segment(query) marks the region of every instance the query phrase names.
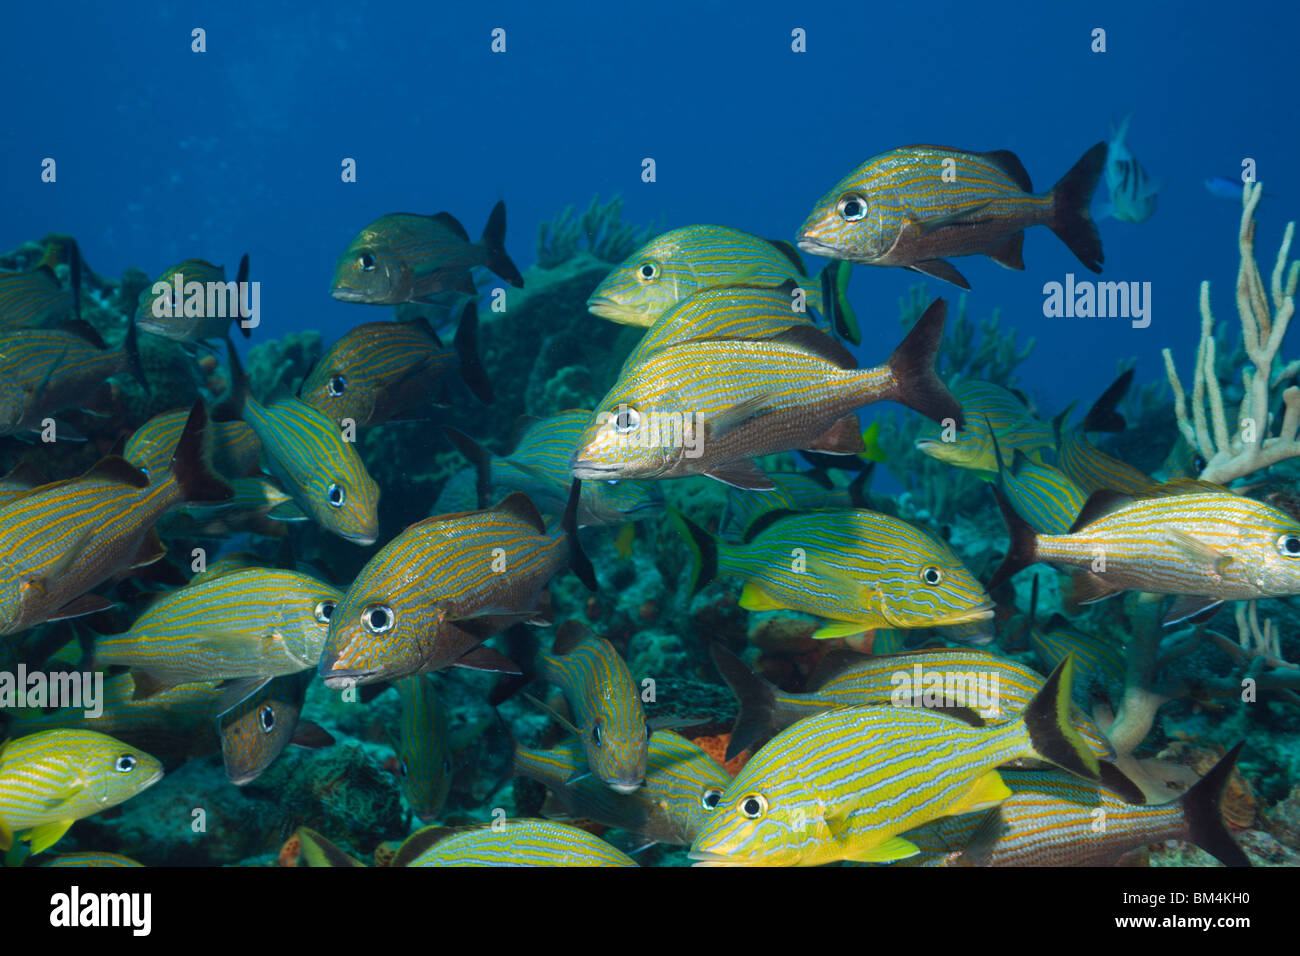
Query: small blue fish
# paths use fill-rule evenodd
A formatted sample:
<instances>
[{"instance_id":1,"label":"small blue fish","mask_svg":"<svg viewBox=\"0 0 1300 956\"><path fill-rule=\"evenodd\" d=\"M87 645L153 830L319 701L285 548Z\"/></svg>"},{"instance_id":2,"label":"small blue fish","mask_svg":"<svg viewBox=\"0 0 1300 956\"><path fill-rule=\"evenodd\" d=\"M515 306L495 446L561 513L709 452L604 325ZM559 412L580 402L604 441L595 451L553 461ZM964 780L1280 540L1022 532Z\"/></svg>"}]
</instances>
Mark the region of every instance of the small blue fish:
<instances>
[{"instance_id":1,"label":"small blue fish","mask_svg":"<svg viewBox=\"0 0 1300 956\"><path fill-rule=\"evenodd\" d=\"M1105 171L1105 177L1110 193L1110 202L1099 207L1098 220L1110 216L1122 222L1139 223L1149 218L1156 211L1156 195L1161 187L1161 180L1151 180L1137 159L1126 146L1124 140L1132 113L1123 119L1117 131L1112 125L1112 139L1109 146Z\"/></svg>"},{"instance_id":2,"label":"small blue fish","mask_svg":"<svg viewBox=\"0 0 1300 956\"><path fill-rule=\"evenodd\" d=\"M1209 177L1204 180L1205 187L1209 193L1217 198L1241 202L1244 184L1240 179L1233 179L1222 177Z\"/></svg>"}]
</instances>

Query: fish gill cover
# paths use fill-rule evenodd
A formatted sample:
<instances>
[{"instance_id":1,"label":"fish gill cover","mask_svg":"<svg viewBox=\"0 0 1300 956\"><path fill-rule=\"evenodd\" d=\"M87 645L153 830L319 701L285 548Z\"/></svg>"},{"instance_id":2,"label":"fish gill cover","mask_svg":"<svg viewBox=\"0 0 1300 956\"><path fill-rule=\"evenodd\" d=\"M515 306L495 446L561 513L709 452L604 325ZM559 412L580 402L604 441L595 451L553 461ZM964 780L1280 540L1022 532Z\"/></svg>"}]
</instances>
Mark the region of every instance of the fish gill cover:
<instances>
[{"instance_id":1,"label":"fish gill cover","mask_svg":"<svg viewBox=\"0 0 1300 956\"><path fill-rule=\"evenodd\" d=\"M235 2L204 9L83 7L57 25L40 7L9 10L0 55L41 90L6 106L0 286L0 842L4 865L282 866L317 865L1294 865L1300 861L1300 349L1288 331L1300 269L1292 246L1298 133L1282 116L1296 9L1225 21L1221 6L980 9L931 4L923 30L907 5L751 3L740 18L713 6L657 4L654 13L505 3L488 12L405 3L287 11ZM1025 838L1029 814L1046 822L1041 843Z\"/></svg>"}]
</instances>

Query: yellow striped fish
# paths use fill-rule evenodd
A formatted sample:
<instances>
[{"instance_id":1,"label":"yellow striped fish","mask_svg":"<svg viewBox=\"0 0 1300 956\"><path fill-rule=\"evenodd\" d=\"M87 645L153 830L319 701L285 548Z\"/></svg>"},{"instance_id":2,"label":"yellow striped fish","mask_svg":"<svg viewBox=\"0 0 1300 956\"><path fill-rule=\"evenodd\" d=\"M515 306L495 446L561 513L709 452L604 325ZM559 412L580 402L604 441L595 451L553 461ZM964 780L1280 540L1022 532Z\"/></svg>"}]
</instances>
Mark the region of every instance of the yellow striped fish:
<instances>
[{"instance_id":1,"label":"yellow striped fish","mask_svg":"<svg viewBox=\"0 0 1300 956\"><path fill-rule=\"evenodd\" d=\"M560 866L581 867L638 866L631 858L587 831L565 824L547 820L521 818L506 820L500 825L455 829L430 827L416 832L399 849L390 865L417 867L521 867Z\"/></svg>"},{"instance_id":2,"label":"yellow striped fish","mask_svg":"<svg viewBox=\"0 0 1300 956\"><path fill-rule=\"evenodd\" d=\"M728 761L746 749L753 751L796 721L829 709L868 705L921 706L938 710L961 708L985 720L1003 720L1024 710L1043 685L1044 677L1016 660L978 649L962 648L924 649L866 656L851 651L827 654L807 682L810 689L799 693L783 691L752 671L741 659L717 642L711 652L716 667L738 700L739 709L726 753ZM1081 707L1071 706L1070 721L1097 757L1114 757L1114 751L1107 739Z\"/></svg>"},{"instance_id":3,"label":"yellow striped fish","mask_svg":"<svg viewBox=\"0 0 1300 956\"><path fill-rule=\"evenodd\" d=\"M1075 567L1072 599L1079 603L1092 603L1126 590L1181 595L1165 617L1167 625L1203 614L1227 600L1252 600L1300 593L1300 523L1286 513L1213 484L1196 481L1176 481L1143 495L1127 495L1108 490L1093 493L1068 535L1040 535L1012 509L1003 494L993 489L1011 536L1011 547L989 586L992 591L1022 569L1040 561Z\"/></svg>"},{"instance_id":4,"label":"yellow striped fish","mask_svg":"<svg viewBox=\"0 0 1300 956\"><path fill-rule=\"evenodd\" d=\"M1250 861L1235 841L1221 816L1222 798L1240 750L1240 743L1182 796L1162 804L1148 805L1130 803L1112 784L1121 783L1134 787L1112 767L1103 766L1102 783L1091 782L1057 771L1003 771L1004 781L1013 793L1000 806L986 814L940 820L916 834L918 845L932 841L936 835L951 849L943 855L928 854L931 864L990 866L1114 866L1127 852L1169 840L1186 840L1204 849L1226 866L1251 866Z\"/></svg>"},{"instance_id":5,"label":"yellow striped fish","mask_svg":"<svg viewBox=\"0 0 1300 956\"><path fill-rule=\"evenodd\" d=\"M1072 653L1083 675L1102 681L1103 686L1124 687L1126 660L1124 647L1117 642L1087 634L1072 626L1064 615L1054 614L1041 626L1030 626L1029 641L1042 664L1049 670L1053 669ZM1082 679L1078 686L1083 690L1088 690Z\"/></svg>"},{"instance_id":6,"label":"yellow striped fish","mask_svg":"<svg viewBox=\"0 0 1300 956\"><path fill-rule=\"evenodd\" d=\"M309 520L287 494L271 479L265 477L233 478L229 483L234 495L229 502L218 506L185 506L178 514L190 520L189 526L170 526L169 531L176 534L191 534L197 537L223 538L243 532L282 539L287 533L287 523Z\"/></svg>"},{"instance_id":7,"label":"yellow striped fish","mask_svg":"<svg viewBox=\"0 0 1300 956\"><path fill-rule=\"evenodd\" d=\"M408 322L383 321L357 326L342 337L316 362L301 385L297 396L341 425L348 418L358 427L366 427L409 416L412 411L435 397L435 389L454 365L477 399L488 405L493 401L492 387L482 367L477 351L477 307L467 302L454 338L454 351L447 349L423 316ZM437 404L450 405L450 398L437 397Z\"/></svg>"},{"instance_id":8,"label":"yellow striped fish","mask_svg":"<svg viewBox=\"0 0 1300 956\"><path fill-rule=\"evenodd\" d=\"M40 261L32 268L20 271L0 271L0 329L11 330L36 327L65 316L71 311L80 317L80 286L83 267L77 243L69 237L63 243L50 243ZM65 290L56 272L56 266L66 259L69 266L70 289Z\"/></svg>"},{"instance_id":9,"label":"yellow striped fish","mask_svg":"<svg viewBox=\"0 0 1300 956\"><path fill-rule=\"evenodd\" d=\"M572 409L532 423L509 456L496 456L464 433L446 426L444 431L455 446L475 466L480 506L516 491L526 493L544 515L562 513L571 489L570 459L592 413L583 409ZM616 525L660 515L663 510L663 492L652 482L620 481L583 484L577 519L579 527Z\"/></svg>"},{"instance_id":10,"label":"yellow striped fish","mask_svg":"<svg viewBox=\"0 0 1300 956\"><path fill-rule=\"evenodd\" d=\"M593 772L612 789L620 793L632 793L642 784L646 772L648 744L652 731L641 700L640 690L623 659L609 641L596 635L578 621L568 620L559 628L550 651L540 650L537 655L536 678L560 686L573 721L558 717L583 744L588 768L579 773ZM498 704L506 692L504 687L490 698L490 703Z\"/></svg>"},{"instance_id":11,"label":"yellow striped fish","mask_svg":"<svg viewBox=\"0 0 1300 956\"><path fill-rule=\"evenodd\" d=\"M409 806L421 820L427 823L436 818L446 803L452 781L452 750L446 710L441 704L432 678L421 673L394 681L400 700L400 728L396 748L399 760L400 786Z\"/></svg>"},{"instance_id":12,"label":"yellow striped fish","mask_svg":"<svg viewBox=\"0 0 1300 956\"><path fill-rule=\"evenodd\" d=\"M160 780L163 775L162 765L152 756L104 734L85 730L53 730L6 742L0 749L0 850L9 851L17 834L22 833L35 855L55 844L76 821L124 802Z\"/></svg>"},{"instance_id":13,"label":"yellow striped fish","mask_svg":"<svg viewBox=\"0 0 1300 956\"><path fill-rule=\"evenodd\" d=\"M121 456L149 474L161 472L170 462L190 411L186 408L169 411L155 416L135 431L128 439ZM244 421L212 422L209 428L212 447L212 465L218 473L229 478L254 476L260 471L261 444L255 433Z\"/></svg>"},{"instance_id":14,"label":"yellow striped fish","mask_svg":"<svg viewBox=\"0 0 1300 956\"><path fill-rule=\"evenodd\" d=\"M0 335L0 436L42 430L43 420L69 408L94 409L106 402L105 379L129 372L148 390L132 328L120 348L110 350L89 324L78 322L56 329L29 329ZM56 437L75 437L66 425Z\"/></svg>"},{"instance_id":15,"label":"yellow striped fish","mask_svg":"<svg viewBox=\"0 0 1300 956\"><path fill-rule=\"evenodd\" d=\"M513 774L538 781L551 791L541 811L547 818L587 819L631 832L644 846L653 843L689 846L733 779L724 768L694 743L669 730L656 730L650 737L644 784L630 793L617 793L592 776L573 777L584 773L587 763L583 742L572 737L548 751L514 746Z\"/></svg>"},{"instance_id":16,"label":"yellow striped fish","mask_svg":"<svg viewBox=\"0 0 1300 956\"><path fill-rule=\"evenodd\" d=\"M968 380L955 386L954 394L966 416L966 426L960 431L942 423L924 425L914 443L917 448L932 458L991 476L998 471L998 458L995 454L994 443L1001 449L1003 466L1010 466L1013 451L1018 450L1037 460L1043 450L1054 448L1054 436L1050 425L1035 418L1016 395L998 385L978 380Z\"/></svg>"},{"instance_id":17,"label":"yellow striped fish","mask_svg":"<svg viewBox=\"0 0 1300 956\"><path fill-rule=\"evenodd\" d=\"M503 201L494 205L480 241L472 243L461 222L445 211L430 216L397 212L383 216L360 231L337 261L331 285L331 295L342 301L376 304L394 304L410 301L427 301L439 292L451 290L478 297L470 270L483 265L515 287L523 287L523 278L505 250L506 213Z\"/></svg>"},{"instance_id":18,"label":"yellow striped fish","mask_svg":"<svg viewBox=\"0 0 1300 956\"><path fill-rule=\"evenodd\" d=\"M48 483L48 479L40 466L31 461L21 461L8 473L0 481L0 507L25 494L35 487Z\"/></svg>"},{"instance_id":19,"label":"yellow striped fish","mask_svg":"<svg viewBox=\"0 0 1300 956\"><path fill-rule=\"evenodd\" d=\"M919 848L900 835L936 819L992 807L1011 795L996 768L1019 758L1043 759L1090 779L1099 778L1099 762L1068 722L1071 666L1068 662L1052 674L1019 718L977 728L942 712L910 707L857 707L829 711L801 720L774 737L743 767L691 848L690 858L705 865L815 865L842 860L885 862L916 854Z\"/></svg>"},{"instance_id":20,"label":"yellow striped fish","mask_svg":"<svg viewBox=\"0 0 1300 956\"><path fill-rule=\"evenodd\" d=\"M840 511L863 504L862 491L870 472L862 472L847 489L836 487L825 478L819 479L817 472L803 473L772 473L768 475L774 486L770 492L729 489L719 525L719 537L731 541L738 540L757 517L768 512L778 510L803 512L829 510Z\"/></svg>"},{"instance_id":21,"label":"yellow striped fish","mask_svg":"<svg viewBox=\"0 0 1300 956\"><path fill-rule=\"evenodd\" d=\"M799 231L798 245L804 252L871 265L904 267L970 289L968 281L943 257L985 254L1006 268L1023 270L1024 229L1038 225L1048 226L1090 271L1100 272L1103 258L1101 239L1089 213L1090 202L1106 163L1108 146L1103 142L1091 147L1048 193L1034 194L1028 173L1016 155L1008 150L979 153L927 145L902 147L869 159L840 181L815 206Z\"/></svg>"},{"instance_id":22,"label":"yellow striped fish","mask_svg":"<svg viewBox=\"0 0 1300 956\"><path fill-rule=\"evenodd\" d=\"M106 599L86 593L119 572L156 562L166 552L152 526L162 516L185 502L224 501L232 495L231 489L210 471L203 451L207 417L201 401L195 404L179 442L170 468L151 480L123 458L110 455L80 477L39 487L0 508L0 634L14 633L45 621L94 613L111 605Z\"/></svg>"},{"instance_id":23,"label":"yellow striped fish","mask_svg":"<svg viewBox=\"0 0 1300 956\"><path fill-rule=\"evenodd\" d=\"M122 634L98 637L95 647L95 667L126 666L132 669L137 697L145 697L179 684L289 674L317 666L329 629L330 618L343 593L306 574L269 568L234 570L215 579L181 587L160 597Z\"/></svg>"},{"instance_id":24,"label":"yellow striped fish","mask_svg":"<svg viewBox=\"0 0 1300 956\"><path fill-rule=\"evenodd\" d=\"M200 259L188 259L165 270L155 282L141 290L133 323L142 331L178 342L187 343L227 337L231 322L240 318L244 303L248 301L249 256L245 254L241 259L235 282L227 282L225 268ZM251 337L250 326L241 321L236 324L245 338ZM153 287L164 282L168 288L156 293ZM178 297L176 290L178 281L182 291Z\"/></svg>"},{"instance_id":25,"label":"yellow striped fish","mask_svg":"<svg viewBox=\"0 0 1300 956\"><path fill-rule=\"evenodd\" d=\"M934 373L933 361L942 339L947 305L936 299L883 366L862 370L845 348L813 327L798 325L765 340L697 340L670 345L623 369L615 386L603 399L572 457L572 474L581 479L667 478L703 474L737 487L769 491L775 486L753 463L752 458L800 448L853 455L865 449L855 409L879 400L895 400L932 418L962 423L962 409Z\"/></svg>"},{"instance_id":26,"label":"yellow striped fish","mask_svg":"<svg viewBox=\"0 0 1300 956\"><path fill-rule=\"evenodd\" d=\"M328 416L295 397L284 396L264 406L249 395L247 378L233 345L227 339L232 378L231 395L221 413L224 418L243 418L260 441L268 470L304 513L328 530L356 544L369 545L377 540L379 487L368 472L353 442L345 440L338 426Z\"/></svg>"},{"instance_id":27,"label":"yellow striped fish","mask_svg":"<svg viewBox=\"0 0 1300 956\"><path fill-rule=\"evenodd\" d=\"M1137 469L1103 452L1088 442L1081 429L1072 429L1061 436L1058 448L1058 467L1065 476L1088 496L1099 490L1107 490L1139 495L1154 491L1160 484Z\"/></svg>"},{"instance_id":28,"label":"yellow striped fish","mask_svg":"<svg viewBox=\"0 0 1300 956\"><path fill-rule=\"evenodd\" d=\"M785 240L767 240L733 228L713 225L693 225L668 231L638 249L603 280L587 301L587 308L595 315L617 323L649 327L675 304L701 290L745 286L780 286L789 281L801 289L807 305L830 318L835 328L856 345L861 335L846 294L849 269L834 261L816 277L810 277L798 251Z\"/></svg>"},{"instance_id":29,"label":"yellow striped fish","mask_svg":"<svg viewBox=\"0 0 1300 956\"><path fill-rule=\"evenodd\" d=\"M480 646L486 639L511 624L538 617L548 581L568 562L593 591L594 574L576 539L575 510L579 486L576 482L560 530L549 534L539 513L526 496L515 492L490 510L435 516L412 525L383 547L358 574L333 614L319 672L328 687L347 687L455 666L519 673L502 655Z\"/></svg>"},{"instance_id":30,"label":"yellow striped fish","mask_svg":"<svg viewBox=\"0 0 1300 956\"><path fill-rule=\"evenodd\" d=\"M261 681L238 681L225 691L225 699L243 698L218 715L217 723L226 774L231 783L241 786L251 782L273 763L290 743L312 748L328 746L334 742L333 737L313 722L302 720L301 715L307 691L315 676L311 671L302 671ZM250 686L254 689L244 697L244 690Z\"/></svg>"},{"instance_id":31,"label":"yellow striped fish","mask_svg":"<svg viewBox=\"0 0 1300 956\"><path fill-rule=\"evenodd\" d=\"M797 610L829 621L812 635L818 638L843 637L877 627L913 628L991 619L994 607L986 592L946 543L902 520L865 510L808 513L772 512L752 523L738 545L719 541L678 512L670 512L692 548L692 594L720 575L737 575L746 581L739 605L748 610Z\"/></svg>"}]
</instances>

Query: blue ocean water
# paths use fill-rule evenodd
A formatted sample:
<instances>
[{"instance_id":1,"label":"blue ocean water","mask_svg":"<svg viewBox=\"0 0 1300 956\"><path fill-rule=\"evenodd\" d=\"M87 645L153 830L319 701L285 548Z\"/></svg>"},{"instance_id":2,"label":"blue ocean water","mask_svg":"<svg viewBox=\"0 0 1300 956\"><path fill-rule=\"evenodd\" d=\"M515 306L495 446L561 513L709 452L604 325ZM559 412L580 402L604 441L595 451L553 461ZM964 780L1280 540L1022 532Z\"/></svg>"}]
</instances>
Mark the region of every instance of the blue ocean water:
<instances>
[{"instance_id":1,"label":"blue ocean water","mask_svg":"<svg viewBox=\"0 0 1300 956\"><path fill-rule=\"evenodd\" d=\"M7 104L0 158L0 249L56 230L77 235L88 264L107 276L133 265L152 275L191 255L234 266L246 250L262 283L263 338L315 327L330 341L357 322L357 308L329 298L332 263L361 225L388 211L452 211L476 236L496 199L509 206L508 250L523 269L531 263L538 224L599 194L624 196L626 221L723 224L790 240L814 202L863 158L917 141L1017 153L1041 191L1131 109L1130 148L1162 186L1157 214L1144 223L1102 222L1106 278L1152 283L1152 323L1140 330L1121 319L1046 319L1042 285L1085 270L1047 229L1030 230L1022 274L983 260L963 259L974 317L1001 307L1005 321L1040 343L1019 377L1051 409L1101 391L1121 357L1139 356L1138 382L1164 379L1158 350L1169 345L1185 369L1197 342L1199 280L1213 281L1218 316L1232 321L1237 207L1204 189L1206 176L1237 177L1247 156L1268 188L1259 216L1261 259L1271 261L1283 224L1300 204L1293 182L1300 137L1286 106L1297 21L1295 6L1263 3L1246 16L1206 2L1045 4L690 2L637 5L498 3L491 6L363 1L301 9L245 2L130 5L12 6L0 45L14 99ZM883 356L897 339L897 300L918 277L900 270L855 267L851 296L865 327L863 358ZM340 162L356 158L358 182L341 182ZM57 160L57 183L40 181L43 158ZM207 52L190 51L194 27L206 30ZM506 30L506 52L490 51L494 28ZM1106 53L1091 52L1095 28L1106 30ZM806 53L790 49L795 28L806 31ZM640 179L646 157L656 160L656 182ZM930 294L956 293L930 279Z\"/></svg>"}]
</instances>

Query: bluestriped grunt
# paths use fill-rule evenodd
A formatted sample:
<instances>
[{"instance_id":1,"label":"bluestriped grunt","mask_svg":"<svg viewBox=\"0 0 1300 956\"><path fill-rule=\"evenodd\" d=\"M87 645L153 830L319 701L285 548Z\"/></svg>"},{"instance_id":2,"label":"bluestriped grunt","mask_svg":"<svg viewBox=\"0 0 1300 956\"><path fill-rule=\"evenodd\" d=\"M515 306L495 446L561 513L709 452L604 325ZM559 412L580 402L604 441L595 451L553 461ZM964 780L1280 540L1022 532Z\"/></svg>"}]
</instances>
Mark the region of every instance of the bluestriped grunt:
<instances>
[{"instance_id":1,"label":"bluestriped grunt","mask_svg":"<svg viewBox=\"0 0 1300 956\"><path fill-rule=\"evenodd\" d=\"M249 284L249 258L246 253L241 259L234 283L227 281L225 268L200 259L188 259L165 270L152 285L142 290L136 308L134 325L144 332L185 344L226 337L231 323L235 321L243 336L248 338L257 319L253 298L255 286ZM167 287L154 289L161 284Z\"/></svg>"}]
</instances>

